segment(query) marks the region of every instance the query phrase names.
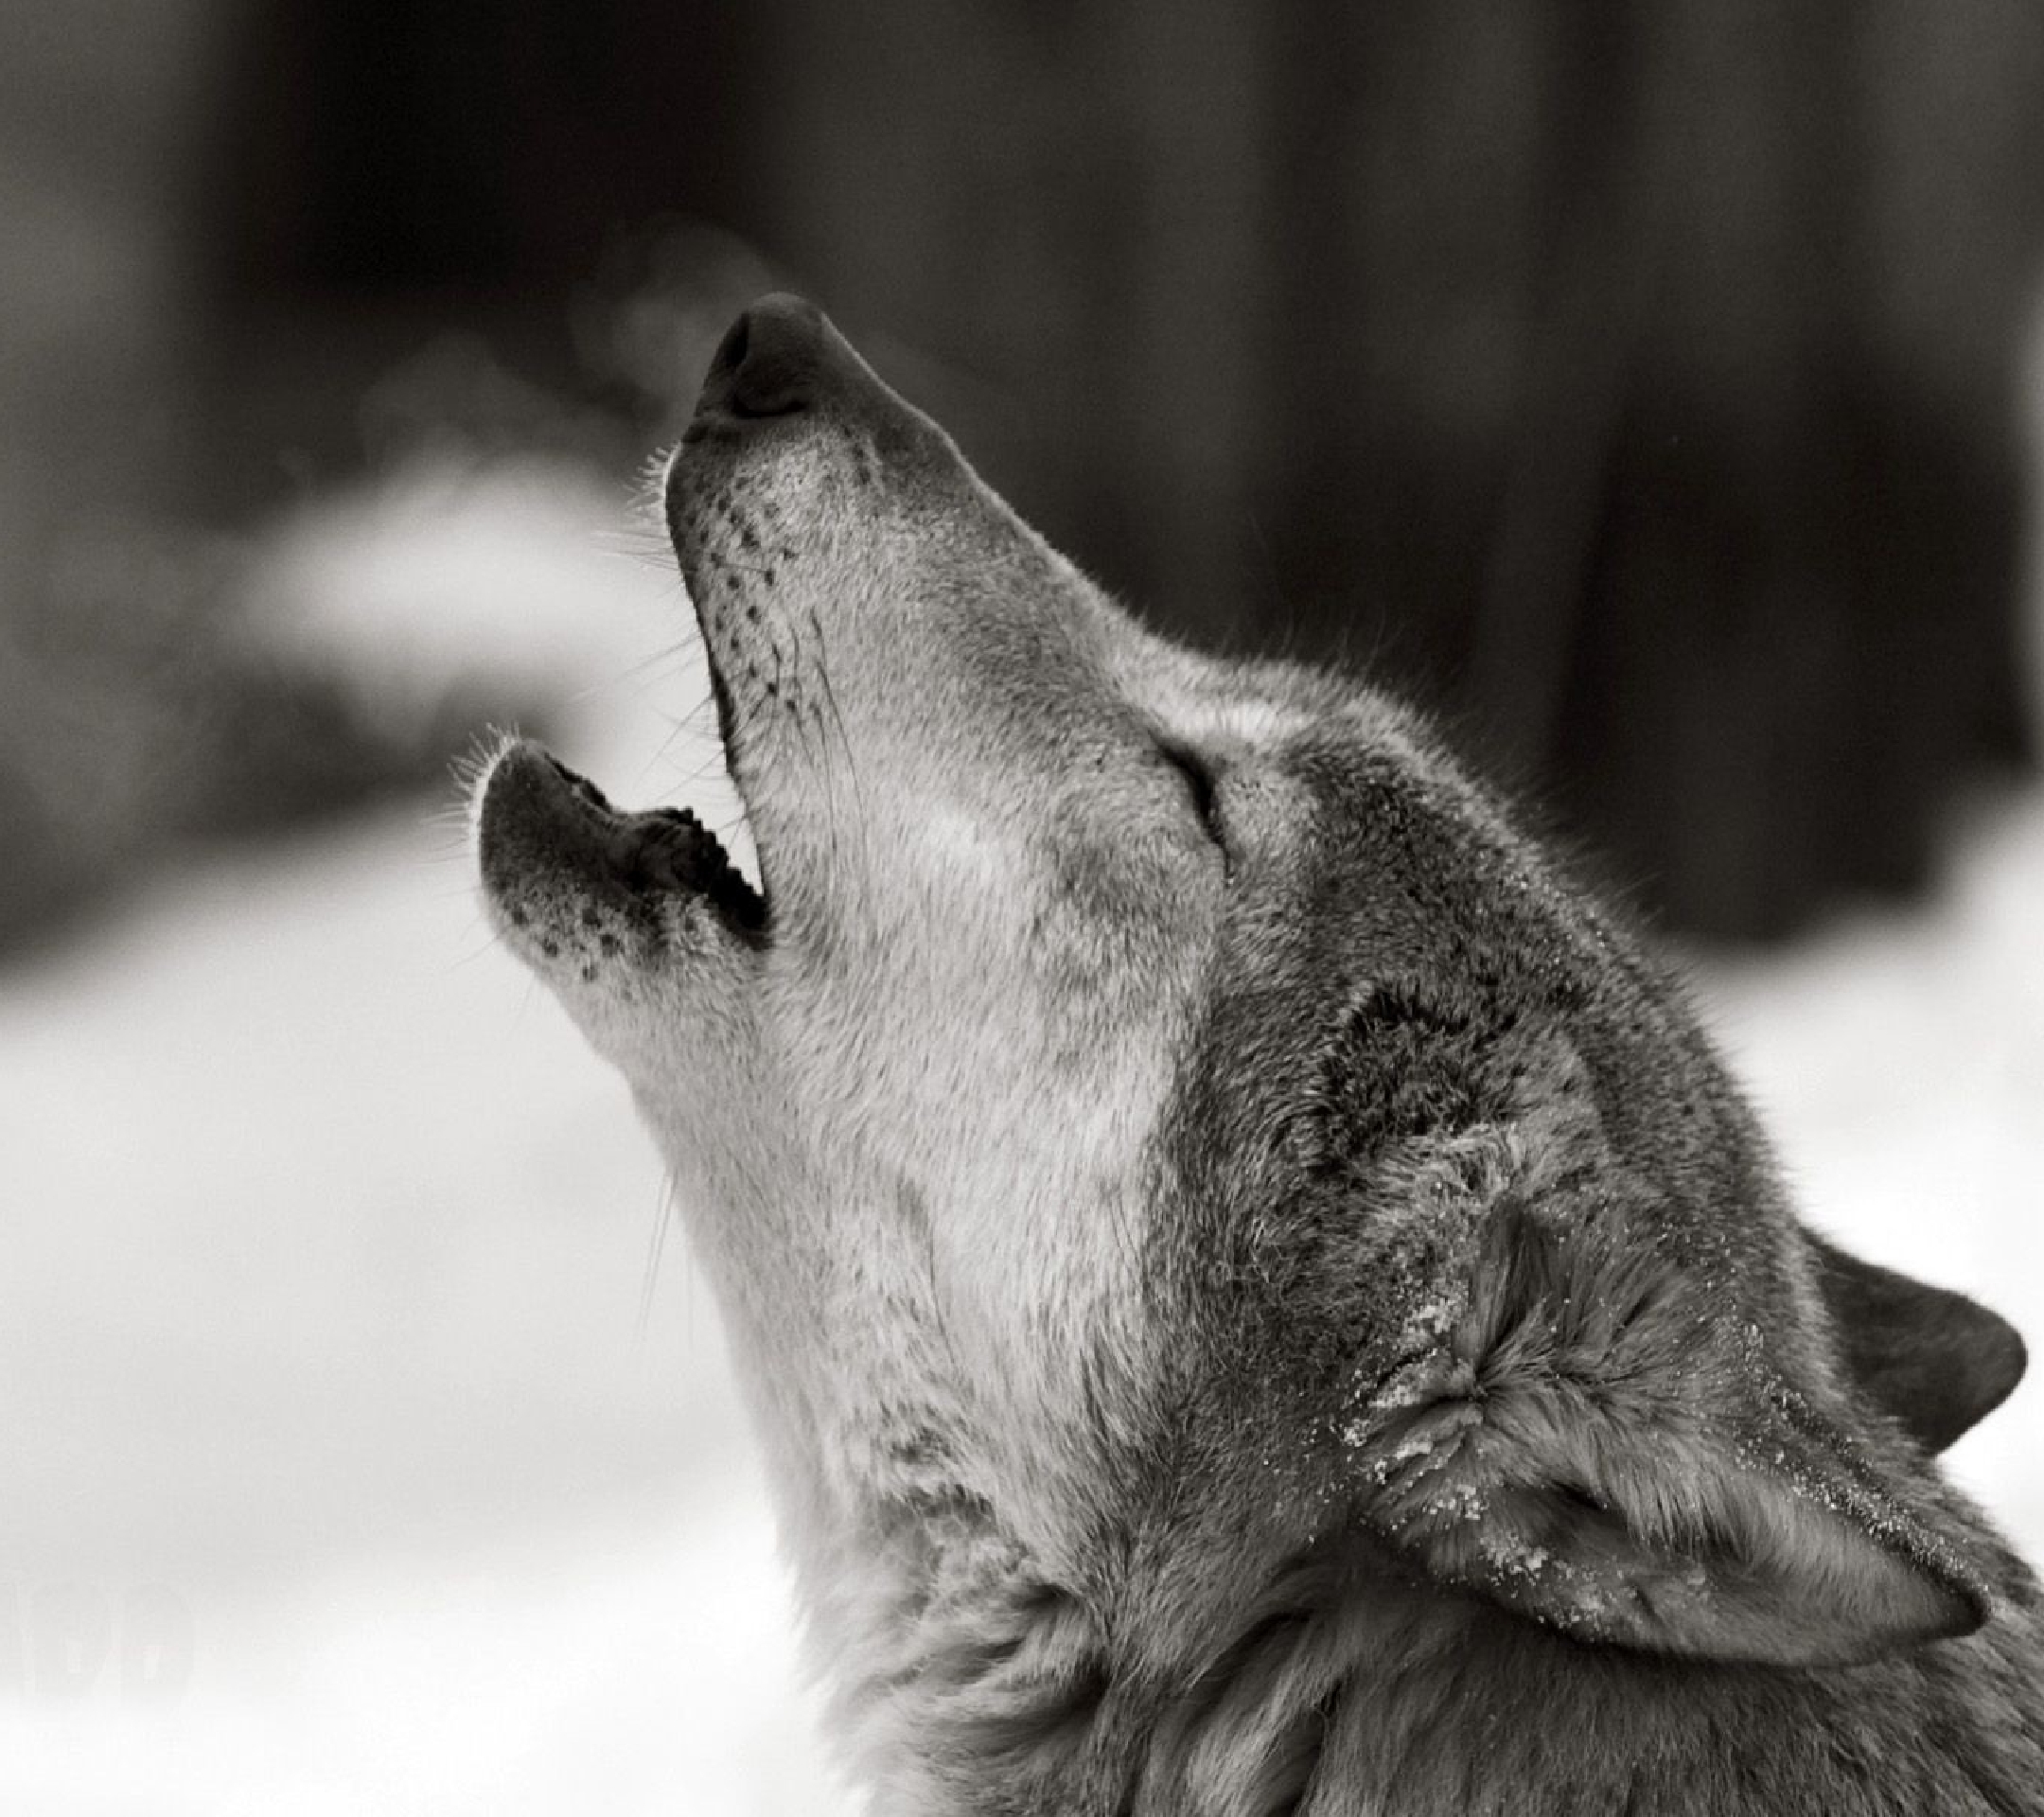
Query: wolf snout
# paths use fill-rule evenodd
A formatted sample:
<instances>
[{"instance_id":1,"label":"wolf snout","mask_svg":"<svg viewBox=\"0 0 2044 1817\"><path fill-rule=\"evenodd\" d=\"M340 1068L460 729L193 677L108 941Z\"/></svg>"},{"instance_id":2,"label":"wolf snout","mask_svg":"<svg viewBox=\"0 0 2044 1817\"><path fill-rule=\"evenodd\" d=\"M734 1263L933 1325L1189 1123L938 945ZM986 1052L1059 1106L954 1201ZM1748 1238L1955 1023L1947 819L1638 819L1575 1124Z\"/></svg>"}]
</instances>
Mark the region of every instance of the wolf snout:
<instances>
[{"instance_id":1,"label":"wolf snout","mask_svg":"<svg viewBox=\"0 0 2044 1817\"><path fill-rule=\"evenodd\" d=\"M817 401L837 348L851 352L815 305L798 296L773 293L744 310L727 332L713 358L696 406L696 417L720 416L745 421L784 416L806 410Z\"/></svg>"}]
</instances>

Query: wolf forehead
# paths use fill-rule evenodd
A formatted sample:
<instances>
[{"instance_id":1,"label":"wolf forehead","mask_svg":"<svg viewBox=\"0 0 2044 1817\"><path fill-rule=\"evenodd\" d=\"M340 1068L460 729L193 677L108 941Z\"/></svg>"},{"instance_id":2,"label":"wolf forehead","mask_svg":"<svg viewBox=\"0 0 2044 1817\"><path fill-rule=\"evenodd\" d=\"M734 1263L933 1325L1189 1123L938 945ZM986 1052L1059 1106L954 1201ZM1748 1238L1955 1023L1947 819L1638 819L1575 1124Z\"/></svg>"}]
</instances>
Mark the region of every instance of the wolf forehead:
<instances>
[{"instance_id":1,"label":"wolf forehead","mask_svg":"<svg viewBox=\"0 0 2044 1817\"><path fill-rule=\"evenodd\" d=\"M1285 841L1297 856L1283 873L1247 883L1228 908L1208 987L1208 1009L1186 1085L1209 1115L1234 1105L1250 1120L1294 1128L1298 1155L1371 1155L1399 1143L1511 1123L1579 1163L1606 1153L1668 1187L1705 1185L1708 1164L1743 1163L1721 1186L1753 1185L1764 1172L1751 1126L1684 999L1680 980L1515 827L1498 801L1434 747L1408 714L1332 711L1266 758L1296 779Z\"/></svg>"},{"instance_id":2,"label":"wolf forehead","mask_svg":"<svg viewBox=\"0 0 2044 1817\"><path fill-rule=\"evenodd\" d=\"M1738 1271L1769 1300L1791 1288L1777 1259L1790 1226L1760 1136L1688 1008L1679 980L1512 824L1497 802L1432 746L1411 719L1336 711L1295 738L1280 761L1300 780L1290 842L1303 857L1269 901L1232 904L1207 979L1205 1011L1165 1126L1175 1167L1194 1197L1256 1206L1260 1240L1281 1245L1291 1224L1366 1218L1374 1206L1409 1214L1418 1183L1484 1157L1491 1195L1619 1199L1671 1261Z\"/></svg>"}]
</instances>

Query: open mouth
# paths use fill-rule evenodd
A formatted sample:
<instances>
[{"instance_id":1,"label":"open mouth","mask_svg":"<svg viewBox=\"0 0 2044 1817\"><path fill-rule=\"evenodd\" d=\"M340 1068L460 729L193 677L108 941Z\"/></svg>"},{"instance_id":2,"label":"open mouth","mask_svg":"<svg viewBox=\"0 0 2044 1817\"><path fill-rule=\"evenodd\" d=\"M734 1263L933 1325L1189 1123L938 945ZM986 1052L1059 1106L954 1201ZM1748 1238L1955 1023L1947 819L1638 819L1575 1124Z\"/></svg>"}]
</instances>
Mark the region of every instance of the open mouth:
<instances>
[{"instance_id":1,"label":"open mouth","mask_svg":"<svg viewBox=\"0 0 2044 1817\"><path fill-rule=\"evenodd\" d=\"M733 934L753 944L765 941L770 925L767 900L745 876L718 838L690 808L662 806L636 813L620 810L590 781L531 740L508 742L490 766L480 789L477 816L479 852L485 888L505 919L542 945L596 929L613 916L641 928L657 928L665 921L661 909L678 897L703 901Z\"/></svg>"},{"instance_id":2,"label":"open mouth","mask_svg":"<svg viewBox=\"0 0 2044 1817\"><path fill-rule=\"evenodd\" d=\"M693 808L667 805L633 813L617 808L594 784L531 740L512 739L487 767L476 798L477 844L485 889L502 921L536 960L576 961L598 970L626 944L657 945L677 932L676 909L704 904L727 933L757 946L769 936L770 900L742 871L723 843ZM734 652L730 626L717 637L701 597L706 584L698 572L690 590L715 709L721 755L729 770L737 714L720 659L749 662L742 648ZM702 521L685 516L673 526L677 554L687 575L704 532Z\"/></svg>"},{"instance_id":3,"label":"open mouth","mask_svg":"<svg viewBox=\"0 0 2044 1817\"><path fill-rule=\"evenodd\" d=\"M757 946L771 932L771 895L745 876L718 837L688 807L621 812L594 785L531 741L514 739L490 762L475 799L477 845L485 887L498 918L535 962L578 964L590 981L628 943L661 944L679 931L676 910L702 905L729 934ZM668 524L701 636L727 767L740 728L792 710L780 664L788 652L758 626L777 577L774 562L795 554L758 555L776 515L758 472L837 381L864 370L812 305L785 297L765 299L740 317L714 355L696 412L664 481ZM747 696L740 713L733 686Z\"/></svg>"}]
</instances>

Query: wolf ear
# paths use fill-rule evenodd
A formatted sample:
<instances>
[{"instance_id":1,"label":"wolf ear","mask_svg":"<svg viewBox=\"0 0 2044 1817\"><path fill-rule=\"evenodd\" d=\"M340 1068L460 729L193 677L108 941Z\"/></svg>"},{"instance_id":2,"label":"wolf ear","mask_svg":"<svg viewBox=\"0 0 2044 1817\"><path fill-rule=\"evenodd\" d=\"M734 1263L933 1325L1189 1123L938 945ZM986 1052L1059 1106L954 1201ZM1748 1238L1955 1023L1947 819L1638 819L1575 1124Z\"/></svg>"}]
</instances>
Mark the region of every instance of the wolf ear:
<instances>
[{"instance_id":1,"label":"wolf ear","mask_svg":"<svg viewBox=\"0 0 2044 1817\"><path fill-rule=\"evenodd\" d=\"M1553 1222L1507 1204L1489 1213L1467 1304L1440 1347L1394 1375L1353 1437L1363 1448L1369 1523L1431 1573L1582 1639L1699 1658L1798 1667L1854 1663L1974 1630L1986 1618L1985 1592L1948 1543L1844 1438L1772 1375L1752 1326L1729 1319L1658 1253L1618 1241L1602 1218Z\"/></svg>"},{"instance_id":2,"label":"wolf ear","mask_svg":"<svg viewBox=\"0 0 2044 1817\"><path fill-rule=\"evenodd\" d=\"M2024 1375L2027 1358L2022 1337L2004 1319L1965 1296L1928 1284L1857 1258L1806 1231L1817 1264L1817 1282L1834 1321L1850 1375L1878 1406L1894 1417L1929 1453L1940 1453L2004 1401Z\"/></svg>"}]
</instances>

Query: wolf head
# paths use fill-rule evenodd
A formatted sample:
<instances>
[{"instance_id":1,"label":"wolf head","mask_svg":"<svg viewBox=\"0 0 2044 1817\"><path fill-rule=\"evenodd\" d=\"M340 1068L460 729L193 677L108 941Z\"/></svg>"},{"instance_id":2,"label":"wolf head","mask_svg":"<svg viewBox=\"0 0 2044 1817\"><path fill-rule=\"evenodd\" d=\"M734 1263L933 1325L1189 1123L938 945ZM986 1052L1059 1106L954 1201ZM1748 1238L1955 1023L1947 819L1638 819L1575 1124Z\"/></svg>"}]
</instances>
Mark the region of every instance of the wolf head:
<instances>
[{"instance_id":1,"label":"wolf head","mask_svg":"<svg viewBox=\"0 0 2044 1817\"><path fill-rule=\"evenodd\" d=\"M504 750L479 791L480 862L496 923L628 1082L668 1160L726 1313L821 1644L867 1689L1064 1675L1072 1711L1122 1677L1160 1684L1206 1669L1298 1559L1326 1559L1343 1596L1395 1580L1607 1648L1800 1667L1863 1660L1977 1628L1993 1601L1925 1459L2013 1387L2023 1355L2010 1329L1973 1303L1862 1264L1805 1231L1785 1204L1762 1138L1672 979L1448 758L1421 720L1364 685L1302 667L1194 655L1146 631L1027 527L807 304L768 298L730 331L665 481L666 516L711 662L723 743L760 855L756 891L685 812L626 815L530 744Z\"/></svg>"}]
</instances>

